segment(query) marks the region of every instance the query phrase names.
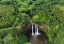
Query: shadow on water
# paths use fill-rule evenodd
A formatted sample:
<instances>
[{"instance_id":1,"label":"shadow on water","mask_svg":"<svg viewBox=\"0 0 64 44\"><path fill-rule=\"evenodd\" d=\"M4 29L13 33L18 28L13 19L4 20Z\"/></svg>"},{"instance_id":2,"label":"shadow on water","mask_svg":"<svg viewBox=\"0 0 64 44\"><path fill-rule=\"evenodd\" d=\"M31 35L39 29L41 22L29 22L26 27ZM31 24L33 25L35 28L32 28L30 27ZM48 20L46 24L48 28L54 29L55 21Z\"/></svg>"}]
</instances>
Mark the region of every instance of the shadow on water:
<instances>
[{"instance_id":1,"label":"shadow on water","mask_svg":"<svg viewBox=\"0 0 64 44\"><path fill-rule=\"evenodd\" d=\"M37 31L39 31L39 35L32 35L32 34L31 25L27 31L27 33L28 41L32 44L46 44L49 40L49 39L46 33L39 30ZM33 31L35 34L35 29Z\"/></svg>"}]
</instances>

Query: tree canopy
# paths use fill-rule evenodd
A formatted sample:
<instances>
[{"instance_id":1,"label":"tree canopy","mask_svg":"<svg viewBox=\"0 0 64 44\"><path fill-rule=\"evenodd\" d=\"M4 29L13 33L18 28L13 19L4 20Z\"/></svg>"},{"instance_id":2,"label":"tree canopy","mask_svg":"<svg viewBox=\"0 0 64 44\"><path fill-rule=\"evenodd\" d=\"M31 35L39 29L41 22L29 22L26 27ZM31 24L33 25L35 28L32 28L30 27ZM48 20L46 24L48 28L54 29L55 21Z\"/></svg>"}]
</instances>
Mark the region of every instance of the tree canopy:
<instances>
[{"instance_id":1,"label":"tree canopy","mask_svg":"<svg viewBox=\"0 0 64 44\"><path fill-rule=\"evenodd\" d=\"M11 26L13 23L15 18L14 17L12 14L15 12L14 7L11 5L0 5L0 28Z\"/></svg>"},{"instance_id":2,"label":"tree canopy","mask_svg":"<svg viewBox=\"0 0 64 44\"><path fill-rule=\"evenodd\" d=\"M48 43L46 44L64 44L64 0L0 0L0 44L31 44L26 40L29 38L27 38L25 30L27 30L26 26L27 27L29 27L30 23L30 20L34 21L33 22L33 23L38 24L39 24L38 27L39 25L39 30L43 31L48 35L49 39ZM42 27L44 28L41 28Z\"/></svg>"}]
</instances>

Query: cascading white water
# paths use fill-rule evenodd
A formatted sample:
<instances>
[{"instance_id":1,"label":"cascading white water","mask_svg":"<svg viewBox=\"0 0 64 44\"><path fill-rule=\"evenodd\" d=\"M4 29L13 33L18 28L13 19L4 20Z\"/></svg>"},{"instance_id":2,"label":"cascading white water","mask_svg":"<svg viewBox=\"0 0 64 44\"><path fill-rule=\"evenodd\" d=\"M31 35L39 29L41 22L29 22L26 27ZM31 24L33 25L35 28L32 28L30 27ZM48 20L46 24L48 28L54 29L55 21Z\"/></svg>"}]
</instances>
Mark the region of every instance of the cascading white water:
<instances>
[{"instance_id":1,"label":"cascading white water","mask_svg":"<svg viewBox=\"0 0 64 44\"><path fill-rule=\"evenodd\" d=\"M39 35L38 28L38 27L35 23L35 35Z\"/></svg>"},{"instance_id":2,"label":"cascading white water","mask_svg":"<svg viewBox=\"0 0 64 44\"><path fill-rule=\"evenodd\" d=\"M32 35L34 35L33 28L33 23L32 26Z\"/></svg>"},{"instance_id":3,"label":"cascading white water","mask_svg":"<svg viewBox=\"0 0 64 44\"><path fill-rule=\"evenodd\" d=\"M32 35L39 35L38 28L38 27L35 23L35 33L33 32L34 28L33 30L33 23L32 26Z\"/></svg>"}]
</instances>

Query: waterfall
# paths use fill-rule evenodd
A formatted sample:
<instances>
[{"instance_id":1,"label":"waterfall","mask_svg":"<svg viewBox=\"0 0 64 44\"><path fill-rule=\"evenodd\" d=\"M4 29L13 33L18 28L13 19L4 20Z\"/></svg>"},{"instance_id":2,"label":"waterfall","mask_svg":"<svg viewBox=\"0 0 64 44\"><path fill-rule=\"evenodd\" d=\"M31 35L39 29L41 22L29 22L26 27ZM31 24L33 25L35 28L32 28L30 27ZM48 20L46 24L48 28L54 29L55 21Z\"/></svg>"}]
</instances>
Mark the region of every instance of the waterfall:
<instances>
[{"instance_id":1,"label":"waterfall","mask_svg":"<svg viewBox=\"0 0 64 44\"><path fill-rule=\"evenodd\" d=\"M32 35L34 35L33 28L33 23L32 26Z\"/></svg>"},{"instance_id":2,"label":"waterfall","mask_svg":"<svg viewBox=\"0 0 64 44\"><path fill-rule=\"evenodd\" d=\"M33 26L33 25L32 23L32 35L39 35L38 28L37 24L35 24L35 32L33 32L34 31Z\"/></svg>"},{"instance_id":3,"label":"waterfall","mask_svg":"<svg viewBox=\"0 0 64 44\"><path fill-rule=\"evenodd\" d=\"M38 27L35 23L35 35L39 35L38 28Z\"/></svg>"}]
</instances>

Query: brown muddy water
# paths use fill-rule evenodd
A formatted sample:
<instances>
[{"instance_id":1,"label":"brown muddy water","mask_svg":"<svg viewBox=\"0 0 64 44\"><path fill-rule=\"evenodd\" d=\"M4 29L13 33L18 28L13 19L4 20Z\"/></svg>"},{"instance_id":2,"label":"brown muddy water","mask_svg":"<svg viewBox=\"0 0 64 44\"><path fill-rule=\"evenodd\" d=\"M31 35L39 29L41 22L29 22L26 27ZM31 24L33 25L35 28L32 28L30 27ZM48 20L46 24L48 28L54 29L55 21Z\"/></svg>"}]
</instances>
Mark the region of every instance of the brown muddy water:
<instances>
[{"instance_id":1,"label":"brown muddy water","mask_svg":"<svg viewBox=\"0 0 64 44\"><path fill-rule=\"evenodd\" d=\"M32 44L46 44L49 40L49 39L46 33L39 30L37 31L39 31L39 35L32 35L32 30L29 28L27 31L28 42L30 42ZM35 34L35 30L34 28L34 32Z\"/></svg>"}]
</instances>

